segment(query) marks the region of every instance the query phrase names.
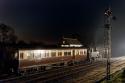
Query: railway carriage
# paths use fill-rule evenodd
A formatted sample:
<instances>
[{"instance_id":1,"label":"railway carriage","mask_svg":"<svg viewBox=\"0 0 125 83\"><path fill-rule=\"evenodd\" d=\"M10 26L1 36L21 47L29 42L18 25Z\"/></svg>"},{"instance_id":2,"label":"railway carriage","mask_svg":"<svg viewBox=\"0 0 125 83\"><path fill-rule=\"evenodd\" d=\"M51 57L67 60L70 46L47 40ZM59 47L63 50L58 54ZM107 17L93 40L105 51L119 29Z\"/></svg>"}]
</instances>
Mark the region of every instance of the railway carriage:
<instances>
[{"instance_id":1,"label":"railway carriage","mask_svg":"<svg viewBox=\"0 0 125 83\"><path fill-rule=\"evenodd\" d=\"M18 50L18 52L14 55L18 56L19 65L18 68L20 72L24 72L38 70L42 70L55 66L70 65L74 63L75 61L75 63L79 62L84 61L87 59L87 49L85 48L78 47L80 48L75 47L71 47L65 48L67 47L62 47L60 48L41 48L37 49L39 48L29 49L22 49Z\"/></svg>"},{"instance_id":2,"label":"railway carriage","mask_svg":"<svg viewBox=\"0 0 125 83\"><path fill-rule=\"evenodd\" d=\"M87 49L83 47L83 46L77 39L69 38L63 38L63 39L60 45L55 47L48 46L42 47L44 48L39 47L35 48L23 48L18 50L15 54L15 55L17 58L19 65L18 63L18 68L19 72L35 71L48 69L48 68L66 65L71 65L75 63L78 63L82 61L86 61L87 57Z\"/></svg>"}]
</instances>

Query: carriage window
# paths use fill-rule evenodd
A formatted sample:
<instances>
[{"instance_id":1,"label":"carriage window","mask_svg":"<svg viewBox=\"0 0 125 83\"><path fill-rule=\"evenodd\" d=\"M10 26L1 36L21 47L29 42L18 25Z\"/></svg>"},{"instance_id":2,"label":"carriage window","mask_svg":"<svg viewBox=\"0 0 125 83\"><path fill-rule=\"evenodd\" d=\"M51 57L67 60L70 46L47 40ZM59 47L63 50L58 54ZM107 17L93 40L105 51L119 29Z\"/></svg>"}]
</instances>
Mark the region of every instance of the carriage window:
<instances>
[{"instance_id":1,"label":"carriage window","mask_svg":"<svg viewBox=\"0 0 125 83\"><path fill-rule=\"evenodd\" d=\"M71 52L68 52L68 55L71 55Z\"/></svg>"},{"instance_id":2,"label":"carriage window","mask_svg":"<svg viewBox=\"0 0 125 83\"><path fill-rule=\"evenodd\" d=\"M79 51L76 51L76 55L79 55Z\"/></svg>"},{"instance_id":3,"label":"carriage window","mask_svg":"<svg viewBox=\"0 0 125 83\"><path fill-rule=\"evenodd\" d=\"M41 54L39 53L34 53L34 59L38 60L41 59Z\"/></svg>"},{"instance_id":4,"label":"carriage window","mask_svg":"<svg viewBox=\"0 0 125 83\"><path fill-rule=\"evenodd\" d=\"M72 55L71 54L71 52L64 52L64 56Z\"/></svg>"},{"instance_id":5,"label":"carriage window","mask_svg":"<svg viewBox=\"0 0 125 83\"><path fill-rule=\"evenodd\" d=\"M64 52L64 56L67 56L67 52Z\"/></svg>"},{"instance_id":6,"label":"carriage window","mask_svg":"<svg viewBox=\"0 0 125 83\"><path fill-rule=\"evenodd\" d=\"M80 55L83 55L83 51L80 51Z\"/></svg>"},{"instance_id":7,"label":"carriage window","mask_svg":"<svg viewBox=\"0 0 125 83\"><path fill-rule=\"evenodd\" d=\"M84 52L85 56L87 53L85 50Z\"/></svg>"},{"instance_id":8,"label":"carriage window","mask_svg":"<svg viewBox=\"0 0 125 83\"><path fill-rule=\"evenodd\" d=\"M46 53L45 54L46 59L48 56L49 58L49 53L48 52Z\"/></svg>"},{"instance_id":9,"label":"carriage window","mask_svg":"<svg viewBox=\"0 0 125 83\"><path fill-rule=\"evenodd\" d=\"M18 54L16 52L14 58L17 59L18 59Z\"/></svg>"},{"instance_id":10,"label":"carriage window","mask_svg":"<svg viewBox=\"0 0 125 83\"><path fill-rule=\"evenodd\" d=\"M62 52L58 52L58 56L62 56Z\"/></svg>"},{"instance_id":11,"label":"carriage window","mask_svg":"<svg viewBox=\"0 0 125 83\"><path fill-rule=\"evenodd\" d=\"M51 52L51 57L56 57L56 52Z\"/></svg>"},{"instance_id":12,"label":"carriage window","mask_svg":"<svg viewBox=\"0 0 125 83\"><path fill-rule=\"evenodd\" d=\"M20 53L20 59L23 59L24 57L24 53Z\"/></svg>"},{"instance_id":13,"label":"carriage window","mask_svg":"<svg viewBox=\"0 0 125 83\"><path fill-rule=\"evenodd\" d=\"M34 53L28 53L27 58L29 60L33 60L34 58Z\"/></svg>"}]
</instances>

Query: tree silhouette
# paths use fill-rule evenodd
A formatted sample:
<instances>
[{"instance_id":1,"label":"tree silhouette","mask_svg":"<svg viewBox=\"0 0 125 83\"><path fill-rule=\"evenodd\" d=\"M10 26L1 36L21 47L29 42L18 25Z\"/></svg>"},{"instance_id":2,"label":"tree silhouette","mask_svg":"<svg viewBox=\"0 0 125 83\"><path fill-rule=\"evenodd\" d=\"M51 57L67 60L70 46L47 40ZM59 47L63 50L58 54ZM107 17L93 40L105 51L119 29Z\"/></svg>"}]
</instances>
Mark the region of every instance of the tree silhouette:
<instances>
[{"instance_id":1,"label":"tree silhouette","mask_svg":"<svg viewBox=\"0 0 125 83\"><path fill-rule=\"evenodd\" d=\"M15 33L14 29L9 26L8 26L4 24L0 24L0 42L7 43L15 43L17 39L17 35L16 37Z\"/></svg>"},{"instance_id":2,"label":"tree silhouette","mask_svg":"<svg viewBox=\"0 0 125 83\"><path fill-rule=\"evenodd\" d=\"M0 24L0 68L2 69L0 69L3 73L5 71L6 72L13 66L11 66L13 62L14 61L12 61L16 50L15 45L16 45L17 37L15 34L15 33L14 29L9 26L8 26L4 24Z\"/></svg>"}]
</instances>

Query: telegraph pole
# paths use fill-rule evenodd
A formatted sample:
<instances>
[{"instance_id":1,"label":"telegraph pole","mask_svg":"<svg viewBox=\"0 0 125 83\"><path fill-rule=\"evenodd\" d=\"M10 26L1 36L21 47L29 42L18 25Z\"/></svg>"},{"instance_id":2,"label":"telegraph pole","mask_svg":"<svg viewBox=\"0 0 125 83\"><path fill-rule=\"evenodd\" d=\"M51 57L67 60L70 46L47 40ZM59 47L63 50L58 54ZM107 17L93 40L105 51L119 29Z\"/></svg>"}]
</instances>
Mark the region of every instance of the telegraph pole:
<instances>
[{"instance_id":1,"label":"telegraph pole","mask_svg":"<svg viewBox=\"0 0 125 83\"><path fill-rule=\"evenodd\" d=\"M110 68L111 64L110 66L111 51L111 27L112 29L111 25L112 13L112 12L110 8L109 8L105 11L104 15L105 19L104 30L104 44L105 52L105 56L107 59L106 72L106 77L107 83L109 82L110 78Z\"/></svg>"}]
</instances>

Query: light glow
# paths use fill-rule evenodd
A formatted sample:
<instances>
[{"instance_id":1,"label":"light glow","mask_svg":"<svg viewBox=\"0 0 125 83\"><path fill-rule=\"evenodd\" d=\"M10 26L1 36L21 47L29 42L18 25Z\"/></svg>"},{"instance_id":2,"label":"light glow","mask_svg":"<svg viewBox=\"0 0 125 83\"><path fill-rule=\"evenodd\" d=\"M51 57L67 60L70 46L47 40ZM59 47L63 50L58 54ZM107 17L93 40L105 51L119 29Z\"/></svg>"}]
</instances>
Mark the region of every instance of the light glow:
<instances>
[{"instance_id":1,"label":"light glow","mask_svg":"<svg viewBox=\"0 0 125 83\"><path fill-rule=\"evenodd\" d=\"M61 47L82 47L83 45L71 44L69 45L61 45Z\"/></svg>"}]
</instances>

